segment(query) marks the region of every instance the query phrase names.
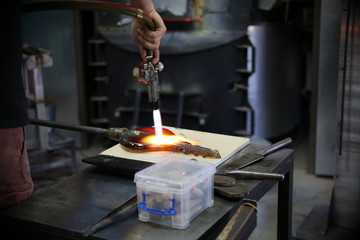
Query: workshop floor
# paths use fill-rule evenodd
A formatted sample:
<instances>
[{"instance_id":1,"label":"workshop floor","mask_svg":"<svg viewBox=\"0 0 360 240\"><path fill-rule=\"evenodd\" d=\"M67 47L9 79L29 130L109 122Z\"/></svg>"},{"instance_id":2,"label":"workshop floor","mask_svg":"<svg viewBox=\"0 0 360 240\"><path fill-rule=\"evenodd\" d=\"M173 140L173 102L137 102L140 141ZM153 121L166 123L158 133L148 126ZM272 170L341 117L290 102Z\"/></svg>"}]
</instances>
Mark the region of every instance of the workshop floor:
<instances>
[{"instance_id":1,"label":"workshop floor","mask_svg":"<svg viewBox=\"0 0 360 240\"><path fill-rule=\"evenodd\" d=\"M307 170L307 161L309 157L309 142L308 136L304 136L292 143L291 148L294 149L294 164L293 199L293 219L292 228L293 236L296 237L296 231L300 225L313 209L316 205L325 205L329 206L333 184L333 178L318 177L313 174L309 174ZM257 240L261 239L272 240L277 238L277 185L258 202L258 213L257 226L249 238L251 240Z\"/></svg>"},{"instance_id":2,"label":"workshop floor","mask_svg":"<svg viewBox=\"0 0 360 240\"><path fill-rule=\"evenodd\" d=\"M329 178L319 177L308 173L307 168L307 160L309 156L308 145L308 137L304 136L296 140L292 143L291 148L295 149L294 176L293 207L293 235L295 236L296 230L314 207L320 204L324 204L329 205L333 183L333 179ZM271 240L276 239L277 223L277 187L275 186L272 190L265 195L258 203L258 213L257 226L249 238L251 240L260 239ZM68 177L72 174L68 165L64 167L33 174L34 181L37 191L40 191L63 179ZM114 142L109 142L101 138L94 138L92 144L86 149L77 150L76 156L77 156L78 169L80 170L89 165L81 162L82 158L93 156L112 146Z\"/></svg>"}]
</instances>

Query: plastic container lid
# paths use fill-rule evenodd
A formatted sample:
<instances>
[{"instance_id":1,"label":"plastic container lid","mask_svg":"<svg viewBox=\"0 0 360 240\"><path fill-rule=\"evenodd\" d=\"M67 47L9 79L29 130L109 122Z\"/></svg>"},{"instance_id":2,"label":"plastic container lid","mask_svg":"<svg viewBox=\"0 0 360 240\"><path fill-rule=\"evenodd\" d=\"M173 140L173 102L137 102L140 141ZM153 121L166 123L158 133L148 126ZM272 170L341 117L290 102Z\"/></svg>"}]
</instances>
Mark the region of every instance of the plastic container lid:
<instances>
[{"instance_id":1,"label":"plastic container lid","mask_svg":"<svg viewBox=\"0 0 360 240\"><path fill-rule=\"evenodd\" d=\"M211 175L215 173L216 169L215 165L203 162L181 159L168 159L156 164L155 164L136 173L134 179L135 183L149 184L153 188L155 187L164 188L164 187L182 191L183 190L196 184L202 179Z\"/></svg>"}]
</instances>

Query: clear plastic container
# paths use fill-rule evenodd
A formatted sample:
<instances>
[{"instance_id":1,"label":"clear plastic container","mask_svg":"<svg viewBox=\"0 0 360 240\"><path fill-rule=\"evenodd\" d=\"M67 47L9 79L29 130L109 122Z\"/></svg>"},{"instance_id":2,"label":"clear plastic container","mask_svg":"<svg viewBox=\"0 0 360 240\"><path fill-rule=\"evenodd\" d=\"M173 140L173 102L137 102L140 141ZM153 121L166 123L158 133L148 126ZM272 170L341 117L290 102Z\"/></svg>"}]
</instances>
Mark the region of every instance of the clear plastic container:
<instances>
[{"instance_id":1,"label":"clear plastic container","mask_svg":"<svg viewBox=\"0 0 360 240\"><path fill-rule=\"evenodd\" d=\"M163 161L136 173L134 180L137 189L138 207L138 217L140 221L157 223L179 229L184 229L189 226L190 222L207 208L213 206L214 202L214 174L216 170L215 165L207 163L189 160L179 159L172 159Z\"/></svg>"}]
</instances>

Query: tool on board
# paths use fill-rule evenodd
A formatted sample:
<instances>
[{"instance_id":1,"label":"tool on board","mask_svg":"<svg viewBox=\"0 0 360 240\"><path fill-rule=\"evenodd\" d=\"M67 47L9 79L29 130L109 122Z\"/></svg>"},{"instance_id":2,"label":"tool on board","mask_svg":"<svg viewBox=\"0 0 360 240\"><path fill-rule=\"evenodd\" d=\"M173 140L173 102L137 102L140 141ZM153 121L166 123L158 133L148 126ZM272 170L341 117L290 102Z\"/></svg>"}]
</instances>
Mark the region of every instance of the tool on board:
<instances>
[{"instance_id":1,"label":"tool on board","mask_svg":"<svg viewBox=\"0 0 360 240\"><path fill-rule=\"evenodd\" d=\"M288 145L292 142L292 139L288 137L284 139L273 144L258 152L252 153L248 153L240 157L239 159L228 164L222 168L218 168L219 174L224 174L230 171L238 170L261 160L267 155L272 153Z\"/></svg>"},{"instance_id":2,"label":"tool on board","mask_svg":"<svg viewBox=\"0 0 360 240\"><path fill-rule=\"evenodd\" d=\"M236 179L253 180L272 180L281 181L285 180L285 175L276 173L268 173L252 171L238 170L240 169L261 160L267 155L276 151L286 146L292 142L291 138L287 138L267 147L261 151L253 153L249 153L241 157L223 165L218 167L216 173L214 177L214 187L215 193L219 194L222 196L230 198L241 198L245 197L248 193L247 186L243 185L241 181L236 181Z\"/></svg>"},{"instance_id":3,"label":"tool on board","mask_svg":"<svg viewBox=\"0 0 360 240\"><path fill-rule=\"evenodd\" d=\"M230 171L220 171L218 170L214 177L214 185L216 186L220 186L224 187L228 186L232 186L236 183L236 179L253 180L270 180L283 181L285 178L284 174L274 173L268 173L249 171L238 170ZM219 173L221 172L222 174Z\"/></svg>"}]
</instances>

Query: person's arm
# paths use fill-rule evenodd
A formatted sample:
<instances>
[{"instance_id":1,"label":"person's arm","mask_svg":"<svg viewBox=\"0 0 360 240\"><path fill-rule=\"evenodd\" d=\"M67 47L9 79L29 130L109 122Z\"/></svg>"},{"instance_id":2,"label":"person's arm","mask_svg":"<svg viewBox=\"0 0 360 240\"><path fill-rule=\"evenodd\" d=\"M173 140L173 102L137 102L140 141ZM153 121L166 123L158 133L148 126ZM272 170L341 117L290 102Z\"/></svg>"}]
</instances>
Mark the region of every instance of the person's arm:
<instances>
[{"instance_id":1,"label":"person's arm","mask_svg":"<svg viewBox=\"0 0 360 240\"><path fill-rule=\"evenodd\" d=\"M153 22L155 27L155 31L148 29L144 21L134 18L132 25L132 36L134 41L138 47L143 61L146 61L146 49L153 50L153 58L152 63L154 64L160 61L160 53L159 49L162 36L166 33L166 27L162 19L158 13L157 13L151 0L129 0L129 5L142 9L149 15Z\"/></svg>"}]
</instances>

